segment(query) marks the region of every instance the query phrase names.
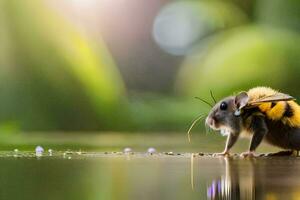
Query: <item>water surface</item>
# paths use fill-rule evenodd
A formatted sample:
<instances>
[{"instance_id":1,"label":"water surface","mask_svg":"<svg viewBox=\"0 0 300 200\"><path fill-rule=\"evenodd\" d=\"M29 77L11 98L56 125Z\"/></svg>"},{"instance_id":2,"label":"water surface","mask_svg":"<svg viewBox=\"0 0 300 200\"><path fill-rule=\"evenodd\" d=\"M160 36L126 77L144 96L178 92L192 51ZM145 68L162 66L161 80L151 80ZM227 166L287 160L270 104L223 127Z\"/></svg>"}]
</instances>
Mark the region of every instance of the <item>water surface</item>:
<instances>
[{"instance_id":1,"label":"water surface","mask_svg":"<svg viewBox=\"0 0 300 200\"><path fill-rule=\"evenodd\" d=\"M151 200L186 199L263 199L271 200L282 199L300 199L300 157L290 157L243 159L238 157L228 158L214 158L207 155L201 156L189 153L172 153L168 155L164 153L153 154L141 153L126 154L118 152L96 153L86 152L56 152L51 156L47 153L38 158L34 153L12 152L2 152L0 158L0 199L20 199L24 200L41 199L88 200L105 199L140 200L147 199Z\"/></svg>"}]
</instances>

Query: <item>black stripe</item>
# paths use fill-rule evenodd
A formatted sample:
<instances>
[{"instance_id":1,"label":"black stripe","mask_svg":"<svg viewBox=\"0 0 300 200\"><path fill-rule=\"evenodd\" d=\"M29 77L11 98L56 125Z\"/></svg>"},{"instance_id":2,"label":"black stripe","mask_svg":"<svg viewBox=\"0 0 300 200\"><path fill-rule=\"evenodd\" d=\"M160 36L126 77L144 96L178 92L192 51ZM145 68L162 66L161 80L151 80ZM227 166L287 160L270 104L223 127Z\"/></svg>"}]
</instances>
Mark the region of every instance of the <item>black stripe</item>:
<instances>
[{"instance_id":1,"label":"black stripe","mask_svg":"<svg viewBox=\"0 0 300 200\"><path fill-rule=\"evenodd\" d=\"M286 117L292 117L294 114L292 109L290 105L288 105L290 104L286 102L285 111L283 116Z\"/></svg>"},{"instance_id":2,"label":"black stripe","mask_svg":"<svg viewBox=\"0 0 300 200\"><path fill-rule=\"evenodd\" d=\"M271 103L271 107L272 109L275 105L276 107L276 103L274 102Z\"/></svg>"},{"instance_id":3,"label":"black stripe","mask_svg":"<svg viewBox=\"0 0 300 200\"><path fill-rule=\"evenodd\" d=\"M242 117L245 119L252 115L253 114L258 112L262 113L258 107L254 107L254 108L247 109L246 108L242 114Z\"/></svg>"}]
</instances>

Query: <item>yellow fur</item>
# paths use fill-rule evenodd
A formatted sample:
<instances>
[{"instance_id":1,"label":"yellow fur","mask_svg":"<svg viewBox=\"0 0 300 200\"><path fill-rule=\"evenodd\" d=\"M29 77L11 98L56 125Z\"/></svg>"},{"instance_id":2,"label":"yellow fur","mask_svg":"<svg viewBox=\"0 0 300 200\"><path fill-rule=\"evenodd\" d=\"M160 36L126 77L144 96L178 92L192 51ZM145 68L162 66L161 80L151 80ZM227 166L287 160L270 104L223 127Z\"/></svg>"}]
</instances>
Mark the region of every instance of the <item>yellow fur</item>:
<instances>
[{"instance_id":1,"label":"yellow fur","mask_svg":"<svg viewBox=\"0 0 300 200\"><path fill-rule=\"evenodd\" d=\"M254 101L262 97L269 96L276 94L278 91L272 89L268 87L257 87L250 89L247 93L249 97L249 102Z\"/></svg>"},{"instance_id":2,"label":"yellow fur","mask_svg":"<svg viewBox=\"0 0 300 200\"><path fill-rule=\"evenodd\" d=\"M263 103L258 106L261 111L263 112L267 112L271 107L271 103Z\"/></svg>"},{"instance_id":3,"label":"yellow fur","mask_svg":"<svg viewBox=\"0 0 300 200\"><path fill-rule=\"evenodd\" d=\"M288 101L290 102L287 102L290 106L293 111L293 116L288 118L289 117L284 117L282 121L286 124L292 127L300 127L300 107L297 103L293 101Z\"/></svg>"},{"instance_id":4,"label":"yellow fur","mask_svg":"<svg viewBox=\"0 0 300 200\"><path fill-rule=\"evenodd\" d=\"M280 101L281 102L277 102L276 105L272 108L271 108L267 111L266 112L268 118L274 120L280 120L282 117L285 111L286 102Z\"/></svg>"},{"instance_id":5,"label":"yellow fur","mask_svg":"<svg viewBox=\"0 0 300 200\"><path fill-rule=\"evenodd\" d=\"M271 102L263 103L259 104L258 107L261 112L265 114L267 118L276 121L280 120L285 124L291 127L300 127L300 106L294 101L278 101L280 102L276 102L275 106L273 108ZM279 92L268 87L257 87L249 90L247 93L249 97L249 102L255 102L255 101L264 97L271 96ZM288 117L284 116L285 110L287 105L288 103L293 113L292 117Z\"/></svg>"}]
</instances>

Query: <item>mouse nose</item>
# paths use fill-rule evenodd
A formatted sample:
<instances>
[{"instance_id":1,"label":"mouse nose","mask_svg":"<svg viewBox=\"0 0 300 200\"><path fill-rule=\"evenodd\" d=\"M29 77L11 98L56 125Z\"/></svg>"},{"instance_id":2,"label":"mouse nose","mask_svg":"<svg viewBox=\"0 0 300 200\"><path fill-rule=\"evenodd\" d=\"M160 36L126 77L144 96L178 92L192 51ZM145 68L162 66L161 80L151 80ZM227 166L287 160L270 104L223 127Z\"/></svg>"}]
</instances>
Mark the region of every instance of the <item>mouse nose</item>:
<instances>
[{"instance_id":1,"label":"mouse nose","mask_svg":"<svg viewBox=\"0 0 300 200\"><path fill-rule=\"evenodd\" d=\"M220 120L220 115L218 114L216 114L208 118L207 123L209 126L215 126Z\"/></svg>"},{"instance_id":2,"label":"mouse nose","mask_svg":"<svg viewBox=\"0 0 300 200\"><path fill-rule=\"evenodd\" d=\"M207 117L206 120L206 124L210 126L213 126L215 122L215 119L212 117Z\"/></svg>"}]
</instances>

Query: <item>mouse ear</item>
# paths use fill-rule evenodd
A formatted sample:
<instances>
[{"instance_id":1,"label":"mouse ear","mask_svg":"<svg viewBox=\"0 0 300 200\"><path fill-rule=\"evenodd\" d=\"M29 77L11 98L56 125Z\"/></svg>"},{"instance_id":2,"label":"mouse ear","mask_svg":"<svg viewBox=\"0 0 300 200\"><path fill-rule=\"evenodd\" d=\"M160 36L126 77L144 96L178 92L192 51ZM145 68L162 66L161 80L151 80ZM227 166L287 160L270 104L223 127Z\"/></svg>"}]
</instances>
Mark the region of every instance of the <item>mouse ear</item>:
<instances>
[{"instance_id":1,"label":"mouse ear","mask_svg":"<svg viewBox=\"0 0 300 200\"><path fill-rule=\"evenodd\" d=\"M235 104L238 109L241 109L246 106L249 100L249 97L247 93L246 92L242 92L238 94L235 98Z\"/></svg>"}]
</instances>

